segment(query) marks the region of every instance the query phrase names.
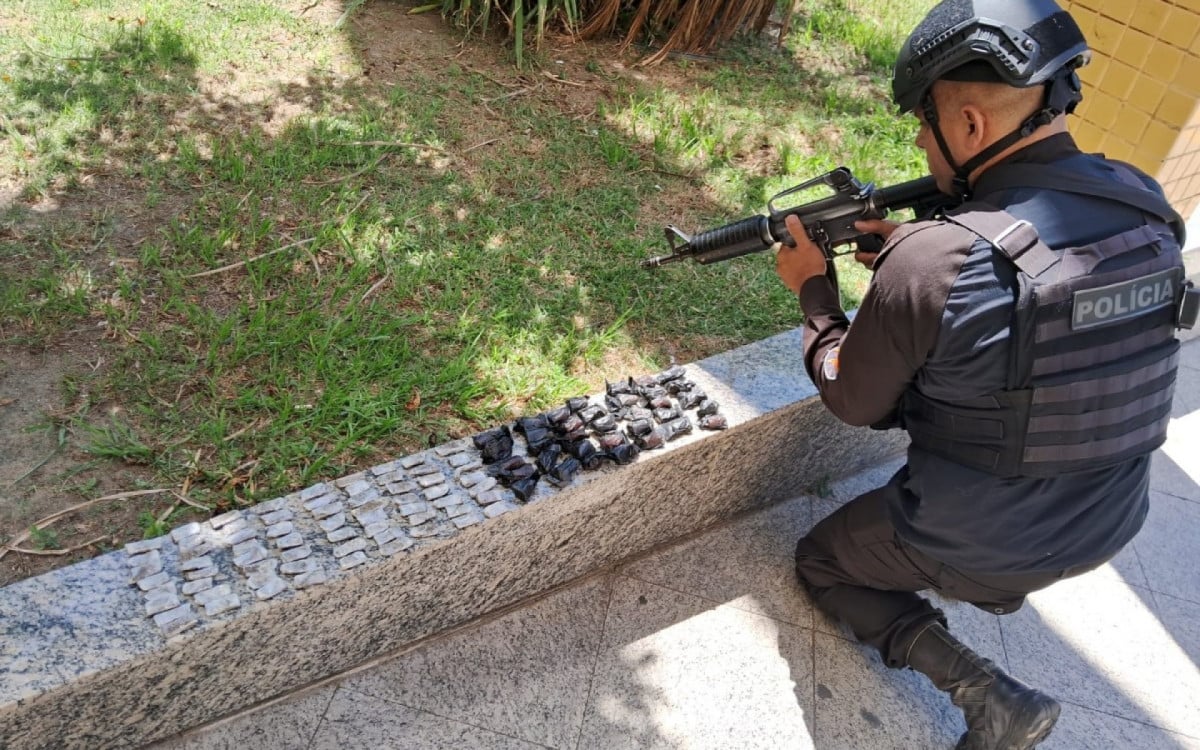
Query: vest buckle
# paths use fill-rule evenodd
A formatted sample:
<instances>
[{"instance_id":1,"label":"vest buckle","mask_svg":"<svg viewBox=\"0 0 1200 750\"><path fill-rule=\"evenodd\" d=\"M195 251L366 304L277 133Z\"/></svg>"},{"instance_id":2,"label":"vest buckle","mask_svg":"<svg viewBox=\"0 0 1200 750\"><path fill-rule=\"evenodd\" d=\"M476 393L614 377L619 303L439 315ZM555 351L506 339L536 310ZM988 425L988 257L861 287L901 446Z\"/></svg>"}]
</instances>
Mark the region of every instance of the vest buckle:
<instances>
[{"instance_id":1,"label":"vest buckle","mask_svg":"<svg viewBox=\"0 0 1200 750\"><path fill-rule=\"evenodd\" d=\"M1022 219L1016 221L1001 232L991 241L994 246L1000 248L1011 260L1015 261L1038 242L1038 236L1036 230L1031 223L1026 220Z\"/></svg>"},{"instance_id":2,"label":"vest buckle","mask_svg":"<svg viewBox=\"0 0 1200 750\"><path fill-rule=\"evenodd\" d=\"M1200 317L1200 289L1197 289L1191 281L1186 281L1183 285L1180 305L1177 312L1176 327L1180 329L1191 330Z\"/></svg>"}]
</instances>

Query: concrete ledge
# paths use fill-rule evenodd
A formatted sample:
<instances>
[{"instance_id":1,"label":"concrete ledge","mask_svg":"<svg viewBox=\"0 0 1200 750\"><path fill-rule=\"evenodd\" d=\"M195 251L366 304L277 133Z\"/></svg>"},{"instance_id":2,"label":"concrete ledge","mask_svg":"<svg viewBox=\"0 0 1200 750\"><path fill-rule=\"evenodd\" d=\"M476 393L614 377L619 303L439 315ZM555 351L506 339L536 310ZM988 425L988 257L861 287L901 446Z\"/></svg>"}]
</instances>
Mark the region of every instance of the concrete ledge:
<instances>
[{"instance_id":1,"label":"concrete ledge","mask_svg":"<svg viewBox=\"0 0 1200 750\"><path fill-rule=\"evenodd\" d=\"M687 376L719 402L731 428L723 432L693 432L628 464L583 473L561 490L542 484L526 505L505 496L473 498L458 480L473 468L474 449L462 441L277 499L242 512L174 532L149 551L143 544L0 589L0 748L138 747L304 686L695 531L873 465L903 449L904 435L848 428L826 413L802 369L799 331L794 331L687 366ZM434 476L436 468L445 484L423 483L431 495L456 497L429 515L410 510L417 478ZM340 502L351 539L334 543L318 516ZM226 597L203 596L184 575L214 568L206 585L225 586ZM312 564L282 566L284 537L304 545ZM131 572L145 584L131 586Z\"/></svg>"}]
</instances>

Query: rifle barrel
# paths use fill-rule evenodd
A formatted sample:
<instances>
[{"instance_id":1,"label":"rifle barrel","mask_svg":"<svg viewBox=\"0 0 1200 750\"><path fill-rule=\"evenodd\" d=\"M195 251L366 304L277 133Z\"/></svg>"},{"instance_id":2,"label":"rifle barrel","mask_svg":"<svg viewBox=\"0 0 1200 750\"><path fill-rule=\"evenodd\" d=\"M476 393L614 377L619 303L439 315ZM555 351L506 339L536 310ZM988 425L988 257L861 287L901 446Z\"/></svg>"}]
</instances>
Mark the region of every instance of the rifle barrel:
<instances>
[{"instance_id":1,"label":"rifle barrel","mask_svg":"<svg viewBox=\"0 0 1200 750\"><path fill-rule=\"evenodd\" d=\"M890 210L900 210L921 206L936 200L940 194L932 175L891 186L875 189L875 202L878 207Z\"/></svg>"}]
</instances>

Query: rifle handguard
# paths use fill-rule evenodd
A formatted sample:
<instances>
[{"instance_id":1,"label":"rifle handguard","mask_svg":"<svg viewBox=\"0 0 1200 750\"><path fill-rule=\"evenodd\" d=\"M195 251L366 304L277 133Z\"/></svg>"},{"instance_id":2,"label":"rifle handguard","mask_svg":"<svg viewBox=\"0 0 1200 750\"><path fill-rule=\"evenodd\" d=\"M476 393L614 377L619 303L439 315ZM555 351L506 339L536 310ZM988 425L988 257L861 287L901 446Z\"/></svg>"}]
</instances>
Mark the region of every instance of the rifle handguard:
<instances>
[{"instance_id":1,"label":"rifle handguard","mask_svg":"<svg viewBox=\"0 0 1200 750\"><path fill-rule=\"evenodd\" d=\"M699 264L710 264L766 250L789 237L783 223L787 215L796 215L805 225L811 239L818 244L829 260L834 257L833 247L857 243L863 252L878 252L882 244L878 238L858 233L853 224L859 219L882 218L890 211L914 208L920 215L950 203L952 199L940 193L932 176L876 190L874 185L860 183L846 167L839 168L775 195L768 203L769 215L754 216L691 236L672 226L666 227L666 236L672 254L641 261L641 267L652 268L690 258ZM777 209L774 204L779 198L797 193L823 183L836 191L833 196L788 209Z\"/></svg>"},{"instance_id":2,"label":"rifle handguard","mask_svg":"<svg viewBox=\"0 0 1200 750\"><path fill-rule=\"evenodd\" d=\"M755 216L740 221L700 233L689 238L687 245L691 254L698 263L707 264L724 261L750 253L758 252L769 248L776 243L770 232L768 219L764 216Z\"/></svg>"}]
</instances>

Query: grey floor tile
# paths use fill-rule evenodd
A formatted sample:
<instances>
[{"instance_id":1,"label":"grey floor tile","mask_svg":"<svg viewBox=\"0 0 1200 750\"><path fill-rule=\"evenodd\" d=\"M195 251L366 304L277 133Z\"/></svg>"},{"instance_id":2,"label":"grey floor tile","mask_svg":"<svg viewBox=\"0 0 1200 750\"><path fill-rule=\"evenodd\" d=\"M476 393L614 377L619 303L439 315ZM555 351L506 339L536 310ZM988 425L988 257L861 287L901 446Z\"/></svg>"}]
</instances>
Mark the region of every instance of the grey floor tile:
<instances>
[{"instance_id":1,"label":"grey floor tile","mask_svg":"<svg viewBox=\"0 0 1200 750\"><path fill-rule=\"evenodd\" d=\"M1166 631L1194 665L1200 665L1200 603L1180 599L1156 592L1154 596L1161 623ZM1197 725L1189 734L1200 736L1200 725Z\"/></svg>"},{"instance_id":2,"label":"grey floor tile","mask_svg":"<svg viewBox=\"0 0 1200 750\"><path fill-rule=\"evenodd\" d=\"M783 520L806 516L806 508L790 500L787 515L773 508L765 518L756 516L725 526L666 549L622 567L619 574L663 586L713 602L764 615L805 628L812 626L812 607L807 596L798 586L791 555L763 551L756 539L767 539L763 546L776 549L780 539L799 535L803 530L796 531L802 524L784 524ZM788 531L780 534L780 529L789 527Z\"/></svg>"},{"instance_id":3,"label":"grey floor tile","mask_svg":"<svg viewBox=\"0 0 1200 750\"><path fill-rule=\"evenodd\" d=\"M809 531L816 522L850 499L885 484L904 462L903 457L897 457L881 465L831 483L825 488L822 496L802 496L781 502L763 510L750 514L727 525L729 535L758 552L782 555L789 558L793 557L797 540Z\"/></svg>"},{"instance_id":4,"label":"grey floor tile","mask_svg":"<svg viewBox=\"0 0 1200 750\"><path fill-rule=\"evenodd\" d=\"M855 498L885 485L906 462L905 455L895 457L880 465L833 482L820 497L814 498L812 505L812 525L818 523L846 503Z\"/></svg>"},{"instance_id":5,"label":"grey floor tile","mask_svg":"<svg viewBox=\"0 0 1200 750\"><path fill-rule=\"evenodd\" d=\"M783 557L792 558L797 540L811 529L813 522L813 509L818 500L811 496L802 496L784 501L736 520L727 525L730 535L743 545L763 554L773 554Z\"/></svg>"},{"instance_id":6,"label":"grey floor tile","mask_svg":"<svg viewBox=\"0 0 1200 750\"><path fill-rule=\"evenodd\" d=\"M183 736L154 745L151 750L295 750L307 748L336 691L336 686L331 685L292 696L283 701L243 714L211 727L205 727Z\"/></svg>"},{"instance_id":7,"label":"grey floor tile","mask_svg":"<svg viewBox=\"0 0 1200 750\"><path fill-rule=\"evenodd\" d=\"M873 649L819 632L815 636L816 725L815 746L821 750L912 750L916 748L952 748L965 728L961 714L946 695L935 689L924 675L908 670L893 670L886 667Z\"/></svg>"},{"instance_id":8,"label":"grey floor tile","mask_svg":"<svg viewBox=\"0 0 1200 750\"><path fill-rule=\"evenodd\" d=\"M1200 526L1200 503L1190 502L1169 494L1152 491L1150 511L1143 527L1132 543L1145 573L1149 588L1180 598L1200 603L1200 567L1195 562L1197 531Z\"/></svg>"},{"instance_id":9,"label":"grey floor tile","mask_svg":"<svg viewBox=\"0 0 1200 750\"><path fill-rule=\"evenodd\" d=\"M1137 722L1070 704L1066 704L1058 722L1049 737L1039 746L1040 750L1200 750L1200 740Z\"/></svg>"},{"instance_id":10,"label":"grey floor tile","mask_svg":"<svg viewBox=\"0 0 1200 750\"><path fill-rule=\"evenodd\" d=\"M1200 370L1200 366L1195 369L1181 370L1179 379L1173 401L1172 418L1177 420L1185 418L1200 411ZM1196 351L1200 351L1199 346Z\"/></svg>"},{"instance_id":11,"label":"grey floor tile","mask_svg":"<svg viewBox=\"0 0 1200 750\"><path fill-rule=\"evenodd\" d=\"M1190 466L1174 458L1162 448L1153 455L1150 484L1151 490L1200 503L1200 487L1195 480L1191 473L1200 472L1200 468L1194 460Z\"/></svg>"},{"instance_id":12,"label":"grey floor tile","mask_svg":"<svg viewBox=\"0 0 1200 750\"><path fill-rule=\"evenodd\" d=\"M1200 672L1157 613L1152 592L1105 577L1090 575L1064 581L1031 596L1025 609L999 619L1011 670L1015 675L1062 700L1122 718L1186 734L1200 727Z\"/></svg>"},{"instance_id":13,"label":"grey floor tile","mask_svg":"<svg viewBox=\"0 0 1200 750\"><path fill-rule=\"evenodd\" d=\"M443 637L371 670L347 679L343 684L348 689L520 739L555 747L569 747L575 741L583 714L609 596L610 578L595 578L552 595L492 621Z\"/></svg>"},{"instance_id":14,"label":"grey floor tile","mask_svg":"<svg viewBox=\"0 0 1200 750\"><path fill-rule=\"evenodd\" d=\"M1200 381L1200 340L1194 340L1186 343L1181 347L1180 356L1180 365L1191 369L1197 371L1196 379ZM1186 376L1180 380L1185 380Z\"/></svg>"},{"instance_id":15,"label":"grey floor tile","mask_svg":"<svg viewBox=\"0 0 1200 750\"><path fill-rule=\"evenodd\" d=\"M1200 372L1189 380L1178 383L1172 418L1169 424L1166 443L1155 453L1152 465L1151 488L1195 501L1200 503L1200 403Z\"/></svg>"},{"instance_id":16,"label":"grey floor tile","mask_svg":"<svg viewBox=\"0 0 1200 750\"><path fill-rule=\"evenodd\" d=\"M1200 395L1200 388L1196 388L1200 380L1200 340L1194 340L1184 344L1181 348L1179 361L1180 369L1178 374L1175 394L1177 403L1181 398L1194 404Z\"/></svg>"},{"instance_id":17,"label":"grey floor tile","mask_svg":"<svg viewBox=\"0 0 1200 750\"><path fill-rule=\"evenodd\" d=\"M540 750L544 747L430 713L393 703L343 688L338 690L309 748L313 750Z\"/></svg>"},{"instance_id":18,"label":"grey floor tile","mask_svg":"<svg viewBox=\"0 0 1200 750\"><path fill-rule=\"evenodd\" d=\"M879 465L850 476L838 480L831 484L829 493L825 498L838 506L860 495L882 486L888 482L896 472L906 463L905 455L899 455Z\"/></svg>"},{"instance_id":19,"label":"grey floor tile","mask_svg":"<svg viewBox=\"0 0 1200 750\"><path fill-rule=\"evenodd\" d=\"M812 625L811 605L797 584L793 567L794 551L797 540L811 529L812 525L850 499L884 484L904 462L901 457L881 466L831 484L825 497L797 497L749 515L624 566L620 572L625 575L804 627Z\"/></svg>"},{"instance_id":20,"label":"grey floor tile","mask_svg":"<svg viewBox=\"0 0 1200 750\"><path fill-rule=\"evenodd\" d=\"M812 631L633 579L616 579L601 652L582 729L579 750L643 749L786 750L812 748Z\"/></svg>"},{"instance_id":21,"label":"grey floor tile","mask_svg":"<svg viewBox=\"0 0 1200 750\"><path fill-rule=\"evenodd\" d=\"M1107 577L1111 579L1123 581L1129 585L1144 588L1150 588L1150 583L1146 575L1135 545L1131 542L1106 564L1086 574L1088 576Z\"/></svg>"}]
</instances>

